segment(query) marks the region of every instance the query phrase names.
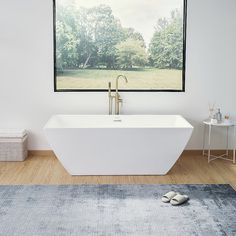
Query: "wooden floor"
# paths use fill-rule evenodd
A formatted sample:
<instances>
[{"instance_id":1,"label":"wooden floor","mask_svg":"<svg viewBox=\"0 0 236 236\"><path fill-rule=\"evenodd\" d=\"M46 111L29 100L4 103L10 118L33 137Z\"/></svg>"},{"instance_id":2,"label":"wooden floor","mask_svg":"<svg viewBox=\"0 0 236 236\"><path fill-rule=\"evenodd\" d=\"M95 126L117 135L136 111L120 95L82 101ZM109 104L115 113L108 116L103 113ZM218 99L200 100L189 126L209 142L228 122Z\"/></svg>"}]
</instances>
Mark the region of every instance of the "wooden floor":
<instances>
[{"instance_id":1,"label":"wooden floor","mask_svg":"<svg viewBox=\"0 0 236 236\"><path fill-rule=\"evenodd\" d=\"M190 183L193 184L200 184L204 183L211 184L229 184L236 189L236 166L230 162L222 160L216 160L208 164L206 157L202 157L201 155L187 152L181 155L181 157L168 174L164 176L70 176L65 170L55 156L51 154L47 155L37 154L31 154L25 162L0 162L0 184L44 184L119 184L186 184Z\"/></svg>"}]
</instances>

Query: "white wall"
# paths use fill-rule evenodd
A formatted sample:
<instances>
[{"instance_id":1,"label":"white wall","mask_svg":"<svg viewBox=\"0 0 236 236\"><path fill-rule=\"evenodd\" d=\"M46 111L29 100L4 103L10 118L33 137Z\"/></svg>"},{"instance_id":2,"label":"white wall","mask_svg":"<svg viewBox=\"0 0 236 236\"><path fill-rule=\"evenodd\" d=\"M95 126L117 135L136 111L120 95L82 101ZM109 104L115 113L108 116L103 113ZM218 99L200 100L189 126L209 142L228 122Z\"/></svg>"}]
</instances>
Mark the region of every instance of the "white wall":
<instances>
[{"instance_id":1,"label":"white wall","mask_svg":"<svg viewBox=\"0 0 236 236\"><path fill-rule=\"evenodd\" d=\"M0 0L0 127L23 127L30 131L29 149L48 149L49 147L43 133L42 128L52 114L60 113L73 114L77 113L84 114L105 114L107 110L107 93L53 93L53 47L52 0ZM201 121L208 115L208 102L216 101L223 111L229 113L236 119L236 96L235 92L236 80L236 0L188 0L187 60L186 83L186 93L122 93L125 103L122 111L127 114L182 114L194 125L195 129L187 149L200 149L202 140L202 128ZM219 138L215 147L220 148L223 144Z\"/></svg>"}]
</instances>

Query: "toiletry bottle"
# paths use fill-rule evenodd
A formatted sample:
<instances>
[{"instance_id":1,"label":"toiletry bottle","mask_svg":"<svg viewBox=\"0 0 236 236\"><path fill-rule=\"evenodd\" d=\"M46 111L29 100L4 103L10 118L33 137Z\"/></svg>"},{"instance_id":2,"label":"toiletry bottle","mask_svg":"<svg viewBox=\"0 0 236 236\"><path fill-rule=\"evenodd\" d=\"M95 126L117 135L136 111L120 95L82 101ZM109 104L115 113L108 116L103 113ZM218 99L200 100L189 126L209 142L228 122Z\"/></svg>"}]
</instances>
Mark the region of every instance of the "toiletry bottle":
<instances>
[{"instance_id":1,"label":"toiletry bottle","mask_svg":"<svg viewBox=\"0 0 236 236\"><path fill-rule=\"evenodd\" d=\"M221 123L222 121L222 115L220 111L220 109L218 109L218 112L216 114L217 123Z\"/></svg>"}]
</instances>

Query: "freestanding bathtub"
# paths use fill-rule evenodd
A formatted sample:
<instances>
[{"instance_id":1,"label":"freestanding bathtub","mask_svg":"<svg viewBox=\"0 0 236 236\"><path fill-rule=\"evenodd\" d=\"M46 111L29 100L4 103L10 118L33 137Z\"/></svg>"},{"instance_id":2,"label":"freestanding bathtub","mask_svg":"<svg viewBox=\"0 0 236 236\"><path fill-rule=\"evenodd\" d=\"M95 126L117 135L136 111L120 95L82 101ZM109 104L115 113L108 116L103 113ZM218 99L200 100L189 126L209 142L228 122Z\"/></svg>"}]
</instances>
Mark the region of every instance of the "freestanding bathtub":
<instances>
[{"instance_id":1,"label":"freestanding bathtub","mask_svg":"<svg viewBox=\"0 0 236 236\"><path fill-rule=\"evenodd\" d=\"M66 170L72 175L164 175L168 172L178 159L185 147L192 133L193 128L181 115L122 115L118 116L100 115L53 115L43 129L54 152Z\"/></svg>"}]
</instances>

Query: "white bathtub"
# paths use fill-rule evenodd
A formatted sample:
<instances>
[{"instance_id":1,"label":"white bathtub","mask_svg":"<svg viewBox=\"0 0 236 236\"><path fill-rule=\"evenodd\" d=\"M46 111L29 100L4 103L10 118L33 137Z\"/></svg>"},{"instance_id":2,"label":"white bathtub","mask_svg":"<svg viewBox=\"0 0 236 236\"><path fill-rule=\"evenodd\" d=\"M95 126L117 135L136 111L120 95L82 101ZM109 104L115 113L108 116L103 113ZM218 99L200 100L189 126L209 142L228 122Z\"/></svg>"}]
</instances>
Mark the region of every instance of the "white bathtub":
<instances>
[{"instance_id":1,"label":"white bathtub","mask_svg":"<svg viewBox=\"0 0 236 236\"><path fill-rule=\"evenodd\" d=\"M168 172L178 159L185 147L192 133L193 128L182 116L176 115L122 115L118 116L100 115L53 115L44 127L45 133L54 152L66 170L72 175L163 175Z\"/></svg>"}]
</instances>

